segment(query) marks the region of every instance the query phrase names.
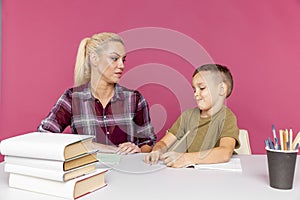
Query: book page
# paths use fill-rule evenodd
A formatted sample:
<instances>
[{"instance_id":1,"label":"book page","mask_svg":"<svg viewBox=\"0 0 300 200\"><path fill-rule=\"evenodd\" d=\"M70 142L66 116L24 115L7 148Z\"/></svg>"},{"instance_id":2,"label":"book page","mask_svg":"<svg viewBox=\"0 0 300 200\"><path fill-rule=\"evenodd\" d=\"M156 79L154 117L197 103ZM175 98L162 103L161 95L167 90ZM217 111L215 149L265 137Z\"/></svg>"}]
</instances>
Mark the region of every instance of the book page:
<instances>
[{"instance_id":1,"label":"book page","mask_svg":"<svg viewBox=\"0 0 300 200\"><path fill-rule=\"evenodd\" d=\"M238 172L242 172L242 170L240 158L231 158L228 162L224 163L208 164L202 164L190 165L186 167L194 167L196 169L216 170L234 171Z\"/></svg>"}]
</instances>

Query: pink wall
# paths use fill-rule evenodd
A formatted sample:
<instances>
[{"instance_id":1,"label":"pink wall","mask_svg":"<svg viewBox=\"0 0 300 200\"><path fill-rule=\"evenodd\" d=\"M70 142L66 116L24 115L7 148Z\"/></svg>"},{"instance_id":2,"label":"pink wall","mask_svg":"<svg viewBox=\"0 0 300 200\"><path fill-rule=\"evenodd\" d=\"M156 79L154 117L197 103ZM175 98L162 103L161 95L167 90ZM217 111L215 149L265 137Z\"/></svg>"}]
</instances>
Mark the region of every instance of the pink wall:
<instances>
[{"instance_id":1,"label":"pink wall","mask_svg":"<svg viewBox=\"0 0 300 200\"><path fill-rule=\"evenodd\" d=\"M235 85L233 93L227 104L237 114L239 127L248 129L253 153L265 153L263 140L271 134L271 125L275 124L277 129L293 128L294 132L300 131L298 112L300 110L298 80L300 70L298 65L300 40L300 3L296 0L287 1L277 0L262 1L216 0L191 0L179 1L169 0L136 1L63 0L3 0L3 42L0 116L0 139L35 130L39 123L46 115L63 91L72 86L75 57L78 45L82 38L98 32L109 31L119 33L124 37L128 52L125 74L122 81L123 85L140 90L148 100L151 106L152 119L159 138L185 108L194 106L192 91L188 84L194 68L203 63L212 61L229 66L234 76Z\"/></svg>"}]
</instances>

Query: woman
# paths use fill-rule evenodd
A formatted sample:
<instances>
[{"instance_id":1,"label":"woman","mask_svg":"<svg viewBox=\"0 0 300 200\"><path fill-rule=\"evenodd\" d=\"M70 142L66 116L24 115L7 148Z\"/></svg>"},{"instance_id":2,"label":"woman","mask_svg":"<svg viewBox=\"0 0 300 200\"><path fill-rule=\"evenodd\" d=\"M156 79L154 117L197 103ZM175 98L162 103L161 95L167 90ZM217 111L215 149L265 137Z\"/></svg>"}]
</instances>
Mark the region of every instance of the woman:
<instances>
[{"instance_id":1,"label":"woman","mask_svg":"<svg viewBox=\"0 0 300 200\"><path fill-rule=\"evenodd\" d=\"M126 89L118 84L123 72L126 55L124 44L122 40L117 34L111 33L101 33L93 35L91 38L86 38L81 41L78 51L75 68L75 87L66 90L57 102L47 117L41 123L38 129L39 131L58 132L62 132L69 124L73 134L87 134L95 136L94 148L103 151L109 151L126 154L151 151L156 139L150 119L148 105L143 96L138 91Z\"/></svg>"}]
</instances>

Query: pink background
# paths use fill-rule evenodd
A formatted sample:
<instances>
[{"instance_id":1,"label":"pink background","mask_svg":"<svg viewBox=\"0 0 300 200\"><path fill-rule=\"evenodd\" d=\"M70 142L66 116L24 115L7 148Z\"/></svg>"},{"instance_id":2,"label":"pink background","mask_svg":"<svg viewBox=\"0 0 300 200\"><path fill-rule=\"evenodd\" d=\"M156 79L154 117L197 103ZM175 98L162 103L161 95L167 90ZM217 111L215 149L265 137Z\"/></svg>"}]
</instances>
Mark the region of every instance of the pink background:
<instances>
[{"instance_id":1,"label":"pink background","mask_svg":"<svg viewBox=\"0 0 300 200\"><path fill-rule=\"evenodd\" d=\"M264 139L271 135L271 125L274 124L277 129L293 128L295 134L300 131L300 127L298 114L300 109L299 93L300 13L300 1L296 0L285 1L279 0L260 1L218 0L194 0L176 1L172 0L130 1L117 0L113 1L85 0L3 0L3 26L0 121L0 139L36 130L40 122L48 113L62 92L73 85L73 71L78 44L82 38L99 32L108 31L121 33L139 28L152 27L172 33L179 33L203 47L214 62L226 65L231 69L235 82L234 91L226 104L237 114L239 127L249 131L252 150L254 154L264 154ZM181 48L188 48L178 55L172 50L147 47L147 44L137 44L146 47L128 52L124 86L137 87L147 99L151 107L152 118L158 137L162 136L167 128L174 122L184 107L194 107L192 89L186 86L196 66L208 60L201 60L200 52L194 50L189 43L177 37L164 36L157 38L159 42L171 41L180 52ZM152 40L153 35L148 32L136 36L136 40L124 39L128 48L135 42ZM190 63L187 57L199 53L196 63ZM156 80L151 82L152 77Z\"/></svg>"}]
</instances>

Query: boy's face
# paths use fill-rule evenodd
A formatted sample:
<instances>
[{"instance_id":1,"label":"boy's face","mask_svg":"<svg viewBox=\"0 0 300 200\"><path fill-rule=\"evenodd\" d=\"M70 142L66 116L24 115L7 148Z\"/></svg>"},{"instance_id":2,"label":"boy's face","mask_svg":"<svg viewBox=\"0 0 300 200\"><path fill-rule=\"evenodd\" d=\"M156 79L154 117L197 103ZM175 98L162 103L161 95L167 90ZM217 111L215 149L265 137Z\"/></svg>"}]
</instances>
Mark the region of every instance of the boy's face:
<instances>
[{"instance_id":1,"label":"boy's face","mask_svg":"<svg viewBox=\"0 0 300 200\"><path fill-rule=\"evenodd\" d=\"M217 78L215 75L208 71L201 71L194 76L192 80L192 86L194 90L194 97L196 101L198 108L203 111L210 111L213 107L217 101L219 97L218 82Z\"/></svg>"}]
</instances>

